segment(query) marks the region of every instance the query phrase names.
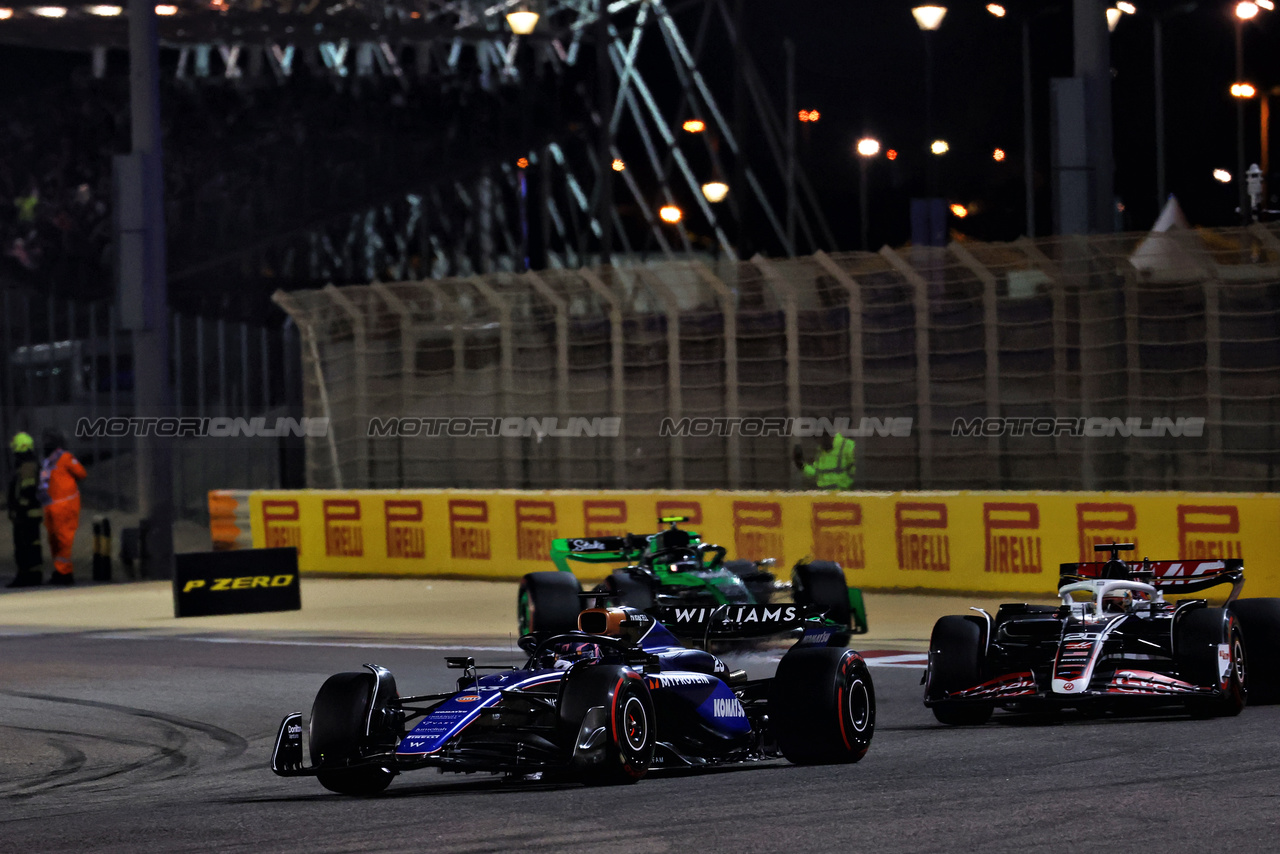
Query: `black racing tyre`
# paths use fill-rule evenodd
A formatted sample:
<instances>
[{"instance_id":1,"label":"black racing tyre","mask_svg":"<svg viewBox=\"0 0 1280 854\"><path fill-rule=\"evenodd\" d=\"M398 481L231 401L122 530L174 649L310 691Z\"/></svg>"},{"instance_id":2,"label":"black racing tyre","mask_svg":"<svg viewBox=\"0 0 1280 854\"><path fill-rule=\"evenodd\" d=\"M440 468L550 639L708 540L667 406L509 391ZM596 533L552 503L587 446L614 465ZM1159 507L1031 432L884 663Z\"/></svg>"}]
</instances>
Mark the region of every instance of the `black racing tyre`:
<instances>
[{"instance_id":1,"label":"black racing tyre","mask_svg":"<svg viewBox=\"0 0 1280 854\"><path fill-rule=\"evenodd\" d=\"M798 563L793 569L793 590L796 603L802 605L813 605L825 612L829 619L847 626L851 624L852 617L844 571L838 563L827 561L813 561L809 563Z\"/></svg>"},{"instance_id":2,"label":"black racing tyre","mask_svg":"<svg viewBox=\"0 0 1280 854\"><path fill-rule=\"evenodd\" d=\"M621 570L612 573L604 580L599 589L605 596L605 601L622 606L645 610L653 606L654 598L652 589L648 583L635 577L631 573Z\"/></svg>"},{"instance_id":3,"label":"black racing tyre","mask_svg":"<svg viewBox=\"0 0 1280 854\"><path fill-rule=\"evenodd\" d=\"M788 761L801 765L851 763L859 761L867 752L875 727L876 707L874 685L865 662L854 650L827 647L794 648L782 658L770 688L768 707L770 723L779 748Z\"/></svg>"},{"instance_id":4,"label":"black racing tyre","mask_svg":"<svg viewBox=\"0 0 1280 854\"><path fill-rule=\"evenodd\" d=\"M1247 682L1247 696L1250 705L1280 703L1280 598L1250 598L1236 601L1229 607L1239 622L1244 639L1248 665Z\"/></svg>"},{"instance_id":5,"label":"black racing tyre","mask_svg":"<svg viewBox=\"0 0 1280 854\"><path fill-rule=\"evenodd\" d=\"M390 768L370 765L347 767L349 763L359 758L367 741L365 730L376 681L371 672L347 672L333 675L326 680L316 697L311 711L309 727L309 748L313 763L321 768L316 779L327 789L341 794L366 796L376 794L387 788L396 772Z\"/></svg>"},{"instance_id":6,"label":"black racing tyre","mask_svg":"<svg viewBox=\"0 0 1280 854\"><path fill-rule=\"evenodd\" d=\"M1218 685L1220 680L1220 645L1226 641L1230 657L1227 679L1227 689L1221 696L1212 698L1191 698L1186 706L1194 717L1237 716L1247 703L1247 667L1243 633L1235 616L1221 608L1199 608L1182 616L1175 627L1174 647L1175 657L1182 678L1198 686Z\"/></svg>"},{"instance_id":7,"label":"black racing tyre","mask_svg":"<svg viewBox=\"0 0 1280 854\"><path fill-rule=\"evenodd\" d=\"M972 687L982 683L984 656L981 627L978 623L964 616L943 616L935 625L930 639L926 692L926 698L933 701L932 710L938 722L949 725L979 725L989 720L993 712L993 704L973 701L944 701L940 699L953 692Z\"/></svg>"},{"instance_id":8,"label":"black racing tyre","mask_svg":"<svg viewBox=\"0 0 1280 854\"><path fill-rule=\"evenodd\" d=\"M547 634L559 634L576 630L581 603L578 595L581 589L575 576L569 572L546 571L526 574L521 580L517 600L517 615L521 635L536 632Z\"/></svg>"},{"instance_id":9,"label":"black racing tyre","mask_svg":"<svg viewBox=\"0 0 1280 854\"><path fill-rule=\"evenodd\" d=\"M651 696L642 676L626 667L596 664L575 666L563 679L557 706L560 738L571 750L587 712L593 707L602 706L607 711L604 723L606 730L602 761L580 768L578 776L587 785L613 785L634 783L644 777L652 764L657 737L657 721Z\"/></svg>"}]
</instances>

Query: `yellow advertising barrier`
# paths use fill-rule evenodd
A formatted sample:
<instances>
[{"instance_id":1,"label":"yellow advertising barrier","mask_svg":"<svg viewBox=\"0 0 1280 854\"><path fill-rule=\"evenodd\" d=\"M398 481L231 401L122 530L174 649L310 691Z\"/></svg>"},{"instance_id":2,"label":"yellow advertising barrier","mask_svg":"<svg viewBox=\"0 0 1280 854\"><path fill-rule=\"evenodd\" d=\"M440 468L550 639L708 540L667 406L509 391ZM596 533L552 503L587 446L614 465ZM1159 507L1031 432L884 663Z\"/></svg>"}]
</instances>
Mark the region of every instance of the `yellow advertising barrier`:
<instances>
[{"instance_id":1,"label":"yellow advertising barrier","mask_svg":"<svg viewBox=\"0 0 1280 854\"><path fill-rule=\"evenodd\" d=\"M303 572L388 575L457 575L515 579L528 572L552 569L548 554L552 538L655 532L661 516L680 515L708 541L726 546L729 558L777 558L783 570L806 555L842 563L849 583L860 587L1049 594L1055 589L1059 563L1095 559L1094 543L1134 541L1136 559L1244 557L1248 596L1280 595L1280 570L1271 556L1280 554L1280 496L1268 494L1186 493L935 492L906 493L551 491L300 491L211 492L211 516L216 495L219 509L212 526L229 537L242 530L221 517L231 512L243 520L245 503L254 547L296 546ZM583 579L603 578L609 567L577 565Z\"/></svg>"}]
</instances>

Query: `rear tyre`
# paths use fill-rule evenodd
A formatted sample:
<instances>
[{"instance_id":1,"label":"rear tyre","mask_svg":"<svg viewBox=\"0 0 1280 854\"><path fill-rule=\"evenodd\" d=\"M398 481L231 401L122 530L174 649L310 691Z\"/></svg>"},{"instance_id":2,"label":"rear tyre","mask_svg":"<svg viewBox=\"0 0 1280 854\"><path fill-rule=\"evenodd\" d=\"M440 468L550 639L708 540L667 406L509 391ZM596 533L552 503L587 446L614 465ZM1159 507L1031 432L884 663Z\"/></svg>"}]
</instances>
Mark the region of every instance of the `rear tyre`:
<instances>
[{"instance_id":1,"label":"rear tyre","mask_svg":"<svg viewBox=\"0 0 1280 854\"><path fill-rule=\"evenodd\" d=\"M1202 608L1187 613L1175 627L1175 655L1182 678L1198 686L1218 686L1220 682L1220 645L1226 643L1229 657L1226 688L1221 696L1209 698L1193 698L1187 701L1188 711L1195 717L1237 716L1247 703L1246 683L1246 660L1243 636L1236 618L1221 608Z\"/></svg>"},{"instance_id":2,"label":"rear tyre","mask_svg":"<svg viewBox=\"0 0 1280 854\"><path fill-rule=\"evenodd\" d=\"M521 635L536 632L547 634L557 634L576 630L581 604L579 597L580 587L575 576L568 572L546 571L526 574L521 580L518 593L517 606L518 625Z\"/></svg>"},{"instance_id":3,"label":"rear tyre","mask_svg":"<svg viewBox=\"0 0 1280 854\"><path fill-rule=\"evenodd\" d=\"M1249 668L1247 675L1247 697L1250 705L1280 703L1280 598L1251 598L1235 601L1230 609L1239 622L1244 639Z\"/></svg>"},{"instance_id":4,"label":"rear tyre","mask_svg":"<svg viewBox=\"0 0 1280 854\"><path fill-rule=\"evenodd\" d=\"M931 635L926 690L926 698L933 701L932 710L938 722L949 725L980 725L989 720L993 712L993 703L942 700L949 694L981 684L984 659L981 628L977 623L963 616L945 616L938 620Z\"/></svg>"},{"instance_id":5,"label":"rear tyre","mask_svg":"<svg viewBox=\"0 0 1280 854\"><path fill-rule=\"evenodd\" d=\"M793 590L796 603L802 605L813 605L826 614L829 619L847 626L851 625L852 617L844 571L838 563L827 561L814 561L809 563L798 563L793 569Z\"/></svg>"},{"instance_id":6,"label":"rear tyre","mask_svg":"<svg viewBox=\"0 0 1280 854\"><path fill-rule=\"evenodd\" d=\"M331 791L346 795L367 796L377 794L387 788L397 772L388 767L369 765L346 767L360 759L363 750L370 746L365 731L376 682L372 672L348 672L333 675L323 684L314 701L309 722L309 748L313 763L321 768L316 777L321 785Z\"/></svg>"},{"instance_id":7,"label":"rear tyre","mask_svg":"<svg viewBox=\"0 0 1280 854\"><path fill-rule=\"evenodd\" d=\"M795 648L783 656L771 685L768 703L770 723L779 748L788 761L800 765L854 763L865 757L874 732L876 712L875 692L870 673L861 656L848 648Z\"/></svg>"},{"instance_id":8,"label":"rear tyre","mask_svg":"<svg viewBox=\"0 0 1280 854\"><path fill-rule=\"evenodd\" d=\"M563 680L558 706L559 728L562 740L572 749L588 712L594 707L603 707L606 713L600 722L605 728L603 752L594 758L601 760L580 766L578 777L588 785L614 785L634 783L644 777L652 763L656 742L657 727L653 703L648 688L638 674L624 667L607 665L579 665L571 670Z\"/></svg>"}]
</instances>

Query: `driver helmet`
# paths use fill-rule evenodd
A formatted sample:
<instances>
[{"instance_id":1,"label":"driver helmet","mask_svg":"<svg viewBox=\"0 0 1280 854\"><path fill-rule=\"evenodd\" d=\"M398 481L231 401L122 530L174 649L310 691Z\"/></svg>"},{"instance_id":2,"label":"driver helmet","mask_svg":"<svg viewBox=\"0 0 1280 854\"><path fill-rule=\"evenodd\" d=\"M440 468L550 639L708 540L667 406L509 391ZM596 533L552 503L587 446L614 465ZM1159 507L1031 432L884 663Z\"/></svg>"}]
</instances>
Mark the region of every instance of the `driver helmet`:
<instances>
[{"instance_id":1,"label":"driver helmet","mask_svg":"<svg viewBox=\"0 0 1280 854\"><path fill-rule=\"evenodd\" d=\"M690 534L673 526L655 536L654 550L658 551L679 548L690 548L693 539Z\"/></svg>"},{"instance_id":2,"label":"driver helmet","mask_svg":"<svg viewBox=\"0 0 1280 854\"><path fill-rule=\"evenodd\" d=\"M1126 579L1130 578L1130 570L1127 563L1118 559L1113 559L1106 562L1104 565L1101 577L1105 579Z\"/></svg>"},{"instance_id":3,"label":"driver helmet","mask_svg":"<svg viewBox=\"0 0 1280 854\"><path fill-rule=\"evenodd\" d=\"M602 650L598 644L590 642L571 642L559 645L554 651L550 667L559 670L567 670L580 661L600 661L603 657Z\"/></svg>"},{"instance_id":4,"label":"driver helmet","mask_svg":"<svg viewBox=\"0 0 1280 854\"><path fill-rule=\"evenodd\" d=\"M1122 588L1109 590L1103 597L1103 612L1116 613L1127 612L1132 606L1134 599L1134 594L1132 590Z\"/></svg>"}]
</instances>

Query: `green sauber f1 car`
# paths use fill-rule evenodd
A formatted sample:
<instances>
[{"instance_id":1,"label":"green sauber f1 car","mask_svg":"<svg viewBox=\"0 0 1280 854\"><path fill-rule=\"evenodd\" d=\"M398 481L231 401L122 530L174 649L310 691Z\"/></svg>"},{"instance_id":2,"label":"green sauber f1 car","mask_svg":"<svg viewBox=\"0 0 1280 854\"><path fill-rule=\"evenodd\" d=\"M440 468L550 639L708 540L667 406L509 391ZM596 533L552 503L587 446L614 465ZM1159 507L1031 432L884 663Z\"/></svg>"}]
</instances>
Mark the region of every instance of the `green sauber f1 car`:
<instances>
[{"instance_id":1,"label":"green sauber f1 car","mask_svg":"<svg viewBox=\"0 0 1280 854\"><path fill-rule=\"evenodd\" d=\"M867 620L861 590L847 586L843 569L835 562L802 560L794 566L790 583L779 581L773 571L775 560L726 560L724 547L703 542L698 533L677 527L688 518L677 516L660 518L659 522L667 527L655 534L554 539L550 556L558 570L525 574L521 581L516 609L521 633L571 631L583 607L627 606L643 610L676 606L713 607L743 604L770 604L784 600L805 607L807 614L824 616L858 634L867 632ZM583 591L568 562L621 565L591 591Z\"/></svg>"}]
</instances>

